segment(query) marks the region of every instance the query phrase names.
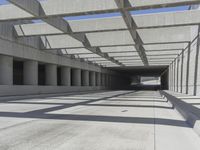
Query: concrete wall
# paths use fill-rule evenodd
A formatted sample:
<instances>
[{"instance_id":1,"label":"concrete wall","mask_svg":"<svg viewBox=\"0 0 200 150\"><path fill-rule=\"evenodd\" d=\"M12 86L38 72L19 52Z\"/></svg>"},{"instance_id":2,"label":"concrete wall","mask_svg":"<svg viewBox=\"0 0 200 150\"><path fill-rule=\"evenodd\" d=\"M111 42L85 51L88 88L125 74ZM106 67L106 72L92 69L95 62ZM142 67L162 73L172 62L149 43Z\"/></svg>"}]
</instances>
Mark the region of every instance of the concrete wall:
<instances>
[{"instance_id":1,"label":"concrete wall","mask_svg":"<svg viewBox=\"0 0 200 150\"><path fill-rule=\"evenodd\" d=\"M40 49L40 38L36 37L16 38L12 25L22 23L19 20L14 22L8 22L0 23L0 96L17 95L39 94L58 93L62 93L76 91L80 91L97 90L115 88L114 83L118 82L123 84L127 83L125 77L119 74L118 73L85 61L79 59L75 59L68 56L57 55L56 51L45 51ZM23 61L24 65L24 85L13 85L13 60L18 60ZM44 64L46 69L45 86L38 86L38 64ZM57 86L57 67L61 67L61 86ZM94 77L90 79L93 81L89 81L83 82L82 80L89 80L89 72L93 73ZM80 75L82 70L88 72L83 76ZM71 78L71 71L73 71L74 76ZM89 82L93 82L91 86L88 86ZM71 85L73 79L74 85ZM22 22L25 23L25 21Z\"/></svg>"},{"instance_id":2,"label":"concrete wall","mask_svg":"<svg viewBox=\"0 0 200 150\"><path fill-rule=\"evenodd\" d=\"M169 89L173 91L187 94L192 95L200 95L200 67L199 54L199 50L200 36L199 35L200 27L198 26L191 28L191 42L185 45L186 49L184 49L182 53L170 64L169 69ZM198 6L193 6L192 9L200 9L200 7Z\"/></svg>"}]
</instances>

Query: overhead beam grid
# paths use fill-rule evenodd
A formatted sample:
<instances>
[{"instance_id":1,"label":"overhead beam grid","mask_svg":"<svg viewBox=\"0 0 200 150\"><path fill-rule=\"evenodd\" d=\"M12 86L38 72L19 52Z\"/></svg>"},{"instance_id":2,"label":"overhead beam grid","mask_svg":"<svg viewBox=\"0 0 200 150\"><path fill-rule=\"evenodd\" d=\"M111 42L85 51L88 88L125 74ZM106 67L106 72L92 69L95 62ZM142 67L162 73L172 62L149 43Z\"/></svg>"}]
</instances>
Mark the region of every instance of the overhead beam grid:
<instances>
[{"instance_id":1,"label":"overhead beam grid","mask_svg":"<svg viewBox=\"0 0 200 150\"><path fill-rule=\"evenodd\" d=\"M79 0L74 1L70 0L47 0L43 1L37 0L8 0L10 4L0 6L0 22L9 21L22 20L19 24L14 25L14 30L18 38L25 37L40 36L41 50L48 51L59 51L59 54L67 55L107 67L143 66L160 65L164 64L169 65L181 52L192 39L191 30L197 27L200 23L200 10L186 10L169 12L146 14L141 14L135 15L133 11L152 9L171 7L186 6L200 4L200 0L126 0L83 0L85 1ZM92 15L105 14L107 13L111 13L109 17L98 18L98 17L91 19L86 15ZM81 16L86 16L87 19L68 19L65 17L75 17L79 18ZM32 20L42 20L37 23L32 22ZM114 17L112 13L117 13L118 15ZM23 20L30 20L25 22Z\"/></svg>"}]
</instances>

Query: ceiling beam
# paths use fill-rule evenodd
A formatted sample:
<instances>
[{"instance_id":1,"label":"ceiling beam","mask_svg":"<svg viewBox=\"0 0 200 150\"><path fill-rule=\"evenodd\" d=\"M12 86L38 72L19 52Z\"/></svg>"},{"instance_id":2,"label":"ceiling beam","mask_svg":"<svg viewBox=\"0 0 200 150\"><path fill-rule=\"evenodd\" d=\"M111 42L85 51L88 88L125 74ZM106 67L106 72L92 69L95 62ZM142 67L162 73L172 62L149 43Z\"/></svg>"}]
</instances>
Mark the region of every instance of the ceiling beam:
<instances>
[{"instance_id":1,"label":"ceiling beam","mask_svg":"<svg viewBox=\"0 0 200 150\"><path fill-rule=\"evenodd\" d=\"M138 27L137 29L146 29L163 28L167 28L184 26L188 26L199 25L200 21L200 10L193 10L187 11L189 10L186 11L161 13L142 15L134 15L132 16L135 21L136 22ZM122 18L120 17L112 17L114 18L109 18L109 22L108 23L108 18L106 18L87 20L69 21L69 24L75 28L74 33L89 33L102 32L107 31L105 32L114 31L123 31L128 29L122 25L121 25ZM54 29L49 25L45 23L41 23L37 24L29 23L31 24L27 24L15 25L16 33L17 31L18 36L28 36L47 35L54 35L63 34L58 31L58 30ZM70 35L70 32L67 28L67 26L64 26L65 33L69 33ZM105 28L105 22L110 24L109 28L106 26ZM99 27L94 28L93 24L97 24L98 26ZM46 28L45 32L40 28ZM117 22L121 24L119 25L115 25ZM60 22L59 26L64 23ZM79 30L76 29L79 28Z\"/></svg>"},{"instance_id":2,"label":"ceiling beam","mask_svg":"<svg viewBox=\"0 0 200 150\"><path fill-rule=\"evenodd\" d=\"M154 46L158 45L162 47L163 46L169 44L186 44L189 42L187 41L185 42L173 42L157 43L145 43L142 45L147 46ZM181 47L177 48L172 48L166 49L168 48L164 49L160 48L159 49L157 48L156 50L152 49L146 49L147 53L149 51L155 51L159 50L157 51L161 50L159 51L163 50L161 51L167 50L165 51L172 50L181 50L184 48L180 48ZM123 45L108 45L98 46L100 49L105 47L107 48L112 47L127 46L135 46L135 44L127 44ZM82 46L83 47L59 47L59 49L73 49L86 48ZM46 48L41 50L47 50L45 51L51 50L55 50L55 47L54 49L50 48Z\"/></svg>"},{"instance_id":3,"label":"ceiling beam","mask_svg":"<svg viewBox=\"0 0 200 150\"><path fill-rule=\"evenodd\" d=\"M109 57L108 54L104 53L101 52L99 47L92 47L89 41L84 33L80 34L73 34L72 30L67 21L66 21L61 17L54 17L52 18L43 18L42 20L50 25L63 32L64 33L68 33L70 32L72 34L69 34L70 36L79 41L85 46L85 48L92 52L118 65L123 66L123 64L122 64L116 60L112 57ZM10 2L24 10L30 13L36 17L44 16L44 11L41 6L40 4L41 3L36 0L28 0L30 1L24 0L7 0Z\"/></svg>"},{"instance_id":4,"label":"ceiling beam","mask_svg":"<svg viewBox=\"0 0 200 150\"><path fill-rule=\"evenodd\" d=\"M31 14L35 17L37 18L39 17L43 17L45 16L44 11L41 10L43 10L40 4L37 0L8 0L8 1L18 7L27 12Z\"/></svg>"},{"instance_id":5,"label":"ceiling beam","mask_svg":"<svg viewBox=\"0 0 200 150\"><path fill-rule=\"evenodd\" d=\"M144 64L144 65L148 65L148 60L146 56L144 46L143 48L143 43L137 31L136 32L137 26L130 13L130 12L125 9L126 6L131 6L128 0L115 0L116 3L125 22L130 33L133 40L134 40L135 44L136 51L137 51L141 59Z\"/></svg>"},{"instance_id":6,"label":"ceiling beam","mask_svg":"<svg viewBox=\"0 0 200 150\"><path fill-rule=\"evenodd\" d=\"M88 5L88 9L82 9L81 5L78 3L83 3L83 1L78 2L76 1L74 2L70 0L59 0L59 4L54 1L44 1L40 2L45 10L45 12L51 12L44 15L43 16L43 12L39 12L37 11L38 7L38 3L34 2L34 0L9 0L9 1L22 8L25 6L29 8L29 13L33 14L33 13L38 15L36 16L31 16L27 13L24 13L22 10L18 9L12 5L2 6L0 6L0 21L16 20L29 19L37 19L41 18L61 16L61 17L68 16L77 16L91 14L95 14L113 12L118 12L120 8L116 8L113 4L112 1L108 2L102 2L104 3L108 3L107 7L102 5L100 9L99 9L98 5L102 3L101 2L95 1L84 1L85 5L89 4ZM131 4L131 5L125 7L125 9L129 11L132 10L138 10L153 9L158 8L175 7L180 6L191 5L200 4L200 0L161 0L157 1L153 0L129 0ZM68 11L67 7L69 7L68 3L73 3L73 9L72 11ZM59 9L55 9L52 13L51 11L52 7L58 8L62 7L65 11L61 12ZM79 4L77 7L75 4L75 2ZM22 5L21 6L21 2L26 3ZM10 10L14 10L11 13ZM22 14L24 15L19 15Z\"/></svg>"}]
</instances>

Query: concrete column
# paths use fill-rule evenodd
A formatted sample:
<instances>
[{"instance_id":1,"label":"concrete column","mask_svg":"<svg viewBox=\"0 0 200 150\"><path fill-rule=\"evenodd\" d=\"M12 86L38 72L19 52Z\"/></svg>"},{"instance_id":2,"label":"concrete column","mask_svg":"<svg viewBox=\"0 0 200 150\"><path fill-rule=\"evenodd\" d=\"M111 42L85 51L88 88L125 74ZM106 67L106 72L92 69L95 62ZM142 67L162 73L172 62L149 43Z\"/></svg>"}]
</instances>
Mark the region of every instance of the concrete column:
<instances>
[{"instance_id":1,"label":"concrete column","mask_svg":"<svg viewBox=\"0 0 200 150\"><path fill-rule=\"evenodd\" d=\"M182 50L182 55L181 59L182 57L181 62L181 84L180 82L181 86L180 84L181 88L181 93L183 93L183 70L184 56L184 50Z\"/></svg>"},{"instance_id":2,"label":"concrete column","mask_svg":"<svg viewBox=\"0 0 200 150\"><path fill-rule=\"evenodd\" d=\"M188 48L188 53L187 62L187 66L186 79L186 94L188 94L189 78L189 74L190 60L190 52L191 48L191 44L189 41Z\"/></svg>"},{"instance_id":3,"label":"concrete column","mask_svg":"<svg viewBox=\"0 0 200 150\"><path fill-rule=\"evenodd\" d=\"M115 81L114 83L115 77L113 74L110 79L110 86L113 87L114 87Z\"/></svg>"},{"instance_id":4,"label":"concrete column","mask_svg":"<svg viewBox=\"0 0 200 150\"><path fill-rule=\"evenodd\" d=\"M198 31L198 35L197 44L196 51L195 66L194 81L194 91L193 95L196 96L197 94L197 86L198 72L199 59L199 55L200 43L200 32L199 34L200 30L200 26L199 24Z\"/></svg>"},{"instance_id":5,"label":"concrete column","mask_svg":"<svg viewBox=\"0 0 200 150\"><path fill-rule=\"evenodd\" d=\"M174 79L174 77L173 74L174 76L173 71L174 70L173 67L174 69L173 63L172 61L171 66L171 89L173 92L174 81L173 83Z\"/></svg>"},{"instance_id":6,"label":"concrete column","mask_svg":"<svg viewBox=\"0 0 200 150\"><path fill-rule=\"evenodd\" d=\"M89 71L85 70L83 70L82 73L82 79L81 79L82 81L82 85L85 86L89 86Z\"/></svg>"},{"instance_id":7,"label":"concrete column","mask_svg":"<svg viewBox=\"0 0 200 150\"><path fill-rule=\"evenodd\" d=\"M107 84L109 88L111 84L111 76L109 75L107 75Z\"/></svg>"},{"instance_id":8,"label":"concrete column","mask_svg":"<svg viewBox=\"0 0 200 150\"><path fill-rule=\"evenodd\" d=\"M169 83L170 87L169 85L170 90L172 90L172 65L170 63L169 68L169 81L168 79Z\"/></svg>"},{"instance_id":9,"label":"concrete column","mask_svg":"<svg viewBox=\"0 0 200 150\"><path fill-rule=\"evenodd\" d=\"M71 70L72 72L72 77L71 75L72 81L72 85L75 86L81 86L81 69L73 69Z\"/></svg>"},{"instance_id":10,"label":"concrete column","mask_svg":"<svg viewBox=\"0 0 200 150\"><path fill-rule=\"evenodd\" d=\"M110 88L112 85L112 78L113 78L111 74L109 78L109 82Z\"/></svg>"},{"instance_id":11,"label":"concrete column","mask_svg":"<svg viewBox=\"0 0 200 150\"><path fill-rule=\"evenodd\" d=\"M98 86L98 74L99 73L95 72L95 86Z\"/></svg>"},{"instance_id":12,"label":"concrete column","mask_svg":"<svg viewBox=\"0 0 200 150\"><path fill-rule=\"evenodd\" d=\"M105 85L107 88L109 84L108 81L108 76L109 75L105 74Z\"/></svg>"},{"instance_id":13,"label":"concrete column","mask_svg":"<svg viewBox=\"0 0 200 150\"><path fill-rule=\"evenodd\" d=\"M71 68L69 67L61 67L61 85L66 86L71 86Z\"/></svg>"},{"instance_id":14,"label":"concrete column","mask_svg":"<svg viewBox=\"0 0 200 150\"><path fill-rule=\"evenodd\" d=\"M24 85L38 85L38 62L36 61L29 60L24 62L24 67L23 65L24 69Z\"/></svg>"},{"instance_id":15,"label":"concrete column","mask_svg":"<svg viewBox=\"0 0 200 150\"><path fill-rule=\"evenodd\" d=\"M174 90L172 91L176 91L176 68L177 70L176 65L176 58L174 61L174 69L173 67L174 71Z\"/></svg>"},{"instance_id":16,"label":"concrete column","mask_svg":"<svg viewBox=\"0 0 200 150\"><path fill-rule=\"evenodd\" d=\"M97 72L97 86L101 86L101 73Z\"/></svg>"},{"instance_id":17,"label":"concrete column","mask_svg":"<svg viewBox=\"0 0 200 150\"><path fill-rule=\"evenodd\" d=\"M57 86L57 66L53 64L47 64L46 67L45 72L46 70L46 79L45 82L46 80L46 85Z\"/></svg>"},{"instance_id":18,"label":"concrete column","mask_svg":"<svg viewBox=\"0 0 200 150\"><path fill-rule=\"evenodd\" d=\"M177 80L176 83L176 92L179 92L179 67L180 59L178 55L177 62L177 68L176 66L177 70L176 79Z\"/></svg>"},{"instance_id":19,"label":"concrete column","mask_svg":"<svg viewBox=\"0 0 200 150\"><path fill-rule=\"evenodd\" d=\"M89 77L90 82L90 86L95 86L96 84L96 77L95 72L92 71L88 74L90 74Z\"/></svg>"},{"instance_id":20,"label":"concrete column","mask_svg":"<svg viewBox=\"0 0 200 150\"><path fill-rule=\"evenodd\" d=\"M13 83L13 57L0 55L0 84L3 85L12 85Z\"/></svg>"},{"instance_id":21,"label":"concrete column","mask_svg":"<svg viewBox=\"0 0 200 150\"><path fill-rule=\"evenodd\" d=\"M105 74L101 73L101 86L104 86L104 82L105 78L104 80L104 75Z\"/></svg>"},{"instance_id":22,"label":"concrete column","mask_svg":"<svg viewBox=\"0 0 200 150\"><path fill-rule=\"evenodd\" d=\"M172 74L171 72L172 78L172 91L174 91L174 62L172 62Z\"/></svg>"},{"instance_id":23,"label":"concrete column","mask_svg":"<svg viewBox=\"0 0 200 150\"><path fill-rule=\"evenodd\" d=\"M105 88L107 85L107 81L106 83L107 79L107 75L106 74L102 74L104 75L104 80L103 80Z\"/></svg>"}]
</instances>

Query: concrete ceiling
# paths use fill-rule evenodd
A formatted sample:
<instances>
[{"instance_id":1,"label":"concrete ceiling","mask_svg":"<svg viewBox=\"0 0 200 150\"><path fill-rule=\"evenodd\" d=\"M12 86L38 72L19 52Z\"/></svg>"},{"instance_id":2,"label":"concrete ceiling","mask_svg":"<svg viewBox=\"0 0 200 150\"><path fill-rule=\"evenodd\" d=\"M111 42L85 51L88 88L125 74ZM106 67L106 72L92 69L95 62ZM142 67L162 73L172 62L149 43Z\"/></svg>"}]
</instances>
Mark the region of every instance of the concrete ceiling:
<instances>
[{"instance_id":1,"label":"concrete ceiling","mask_svg":"<svg viewBox=\"0 0 200 150\"><path fill-rule=\"evenodd\" d=\"M71 55L75 58L81 58L83 59L105 67L117 67L117 69L129 69L129 67L139 66L142 68L155 68L155 66L160 66L157 68L163 68L163 66L168 66L185 48L191 40L191 31L196 28L196 26L200 24L200 10L188 10L177 12L170 12L151 14L135 15L131 15L130 11L135 10L141 10L159 8L172 7L199 4L200 0L125 0L83 0L85 1L79 0L74 1L70 0L47 0L43 1L31 0L8 0L10 4L0 6L0 21L26 20L30 20L29 23L21 23L14 26L14 29L18 38L24 38L32 36L41 36L40 46L41 44L41 50L47 51L52 50L59 51L63 55ZM68 20L64 17L75 16L80 16L92 14L112 13L110 12L118 12L122 16L114 17L77 20ZM32 22L33 19L40 19L39 23Z\"/></svg>"}]
</instances>

